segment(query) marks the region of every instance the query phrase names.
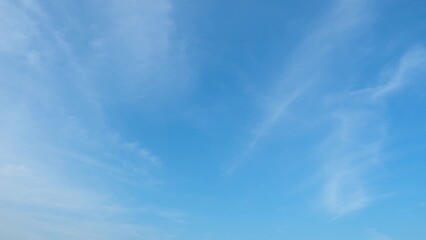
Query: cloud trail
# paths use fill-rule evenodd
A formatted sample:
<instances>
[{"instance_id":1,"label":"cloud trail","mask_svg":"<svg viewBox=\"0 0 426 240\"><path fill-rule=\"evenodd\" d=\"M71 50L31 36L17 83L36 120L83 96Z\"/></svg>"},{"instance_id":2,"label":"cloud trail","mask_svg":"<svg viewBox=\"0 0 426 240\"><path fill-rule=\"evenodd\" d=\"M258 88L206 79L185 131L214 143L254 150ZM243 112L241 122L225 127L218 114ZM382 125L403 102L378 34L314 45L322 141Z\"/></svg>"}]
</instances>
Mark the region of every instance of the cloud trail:
<instances>
[{"instance_id":1,"label":"cloud trail","mask_svg":"<svg viewBox=\"0 0 426 240\"><path fill-rule=\"evenodd\" d=\"M416 78L412 78L426 68L426 57L425 50L420 47L414 47L401 56L398 65L394 67L393 75L388 80L377 87L349 93L335 99L336 102L344 102L343 107L333 109L331 115L335 126L330 134L319 148L324 162L323 173L325 180L322 190L322 205L336 218L367 207L375 198L368 183L370 172L384 162L383 156L383 148L389 138L386 120L381 106L385 104L391 94L401 90Z\"/></svg>"},{"instance_id":2,"label":"cloud trail","mask_svg":"<svg viewBox=\"0 0 426 240\"><path fill-rule=\"evenodd\" d=\"M425 52L421 46L414 47L403 54L389 79L373 88L366 88L358 91L346 90L338 92L334 89L326 87L338 84L330 71L339 59L335 57L340 50L350 48L351 41L361 36L371 28L372 20L375 16L372 10L372 2L360 0L343 0L335 2L329 11L319 20L314 24L293 54L268 95L269 101L263 111L262 117L254 129L254 133L237 159L233 161L225 171L229 176L244 164L257 146L268 134L274 127L283 122L285 116L294 113L293 105L303 108L297 112L309 111L309 107L298 103L303 99L316 98L318 111L301 113L301 121L310 123L314 126L320 122L330 124L330 131L316 147L306 146L316 150L318 156L314 157L319 161L319 173L315 174L316 179L320 174L319 194L318 205L335 219L367 207L374 201L375 197L370 185L371 174L383 160L383 150L389 138L386 120L383 114L383 107L386 103L386 98L408 86L414 76L425 69ZM373 78L372 82L379 82Z\"/></svg>"},{"instance_id":3,"label":"cloud trail","mask_svg":"<svg viewBox=\"0 0 426 240\"><path fill-rule=\"evenodd\" d=\"M369 19L366 0L342 0L335 2L331 10L322 17L306 35L290 58L290 62L282 70L271 91L268 95L270 100L266 105L263 116L254 131L254 135L250 140L242 155L229 166L226 172L230 174L236 170L249 156L251 152L261 140L283 117L287 113L289 108L297 101L303 98L324 80L322 78L323 72L322 68L324 64L330 61L330 57L333 51L333 46L340 44L363 28L365 24Z\"/></svg>"},{"instance_id":4,"label":"cloud trail","mask_svg":"<svg viewBox=\"0 0 426 240\"><path fill-rule=\"evenodd\" d=\"M159 173L163 162L157 155L134 140L128 140L108 125L105 120L109 114L102 109L109 103L99 81L93 79L98 70L90 61L74 51L77 46L64 28L59 27L59 20L44 9L48 3L37 1L20 1L0 0L0 70L2 74L0 81L0 175L0 238L11 239L171 239L184 221L184 212L159 206L148 214L134 210L143 206L143 202L134 203L135 207L124 203L132 197L132 192L123 193L115 189L137 189L141 192L160 185ZM149 26L149 33L139 32L127 33L133 49L141 48L137 54L144 55L143 49L155 49L154 54L141 56L145 59L140 62L127 62L148 69L147 61L154 60L158 68L169 60L155 59L159 55L170 51L167 41L172 41L168 27L173 22L168 13L171 3L166 1L140 1L133 6L121 3L121 7L135 10L143 5L144 11L153 13L152 19L148 19L137 29L144 29L144 24ZM120 14L130 19L139 15L133 12ZM131 221L137 216L146 220L138 222ZM124 34L111 31L111 35ZM131 24L124 19L122 24ZM167 28L163 30L162 21ZM167 42L160 45L159 40ZM161 26L156 29L156 22ZM149 43L156 43L155 47ZM108 49L101 49L109 53Z\"/></svg>"}]
</instances>

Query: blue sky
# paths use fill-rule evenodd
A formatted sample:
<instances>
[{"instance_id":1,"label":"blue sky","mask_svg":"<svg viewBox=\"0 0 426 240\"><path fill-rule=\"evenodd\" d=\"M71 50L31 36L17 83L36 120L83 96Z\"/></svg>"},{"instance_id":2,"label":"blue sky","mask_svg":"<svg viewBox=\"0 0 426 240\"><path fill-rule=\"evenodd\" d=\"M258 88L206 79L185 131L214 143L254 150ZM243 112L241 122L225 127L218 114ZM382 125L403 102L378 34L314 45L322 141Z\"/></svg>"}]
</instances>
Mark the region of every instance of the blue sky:
<instances>
[{"instance_id":1,"label":"blue sky","mask_svg":"<svg viewBox=\"0 0 426 240\"><path fill-rule=\"evenodd\" d=\"M283 239L376 240L423 240L426 236L426 110L426 2L393 0L280 1L240 0L231 1L155 0L86 0L74 1L0 0L0 238L14 240L88 239L187 240Z\"/></svg>"}]
</instances>

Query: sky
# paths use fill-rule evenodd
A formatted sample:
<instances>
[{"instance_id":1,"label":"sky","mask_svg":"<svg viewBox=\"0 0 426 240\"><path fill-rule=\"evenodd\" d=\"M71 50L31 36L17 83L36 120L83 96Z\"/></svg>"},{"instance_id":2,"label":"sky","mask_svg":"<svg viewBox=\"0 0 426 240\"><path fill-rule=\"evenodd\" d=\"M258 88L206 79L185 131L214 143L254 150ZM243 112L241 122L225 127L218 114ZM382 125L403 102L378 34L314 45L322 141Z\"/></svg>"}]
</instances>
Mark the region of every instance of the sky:
<instances>
[{"instance_id":1,"label":"sky","mask_svg":"<svg viewBox=\"0 0 426 240\"><path fill-rule=\"evenodd\" d=\"M124 0L0 0L0 239L17 240L112 240L117 239L140 240L255 240L259 239L336 240L424 240L426 236L426 2L421 0L404 1L400 0L232 0Z\"/></svg>"}]
</instances>

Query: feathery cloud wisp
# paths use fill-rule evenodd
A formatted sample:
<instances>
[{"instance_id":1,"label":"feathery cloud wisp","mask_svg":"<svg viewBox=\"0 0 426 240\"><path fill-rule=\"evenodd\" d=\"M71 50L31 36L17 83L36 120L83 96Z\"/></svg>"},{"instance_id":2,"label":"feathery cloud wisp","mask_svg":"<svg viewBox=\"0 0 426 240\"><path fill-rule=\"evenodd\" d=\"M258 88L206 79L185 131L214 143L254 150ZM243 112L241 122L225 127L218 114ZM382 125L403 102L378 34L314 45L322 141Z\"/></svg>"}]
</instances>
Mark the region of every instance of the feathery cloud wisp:
<instances>
[{"instance_id":1,"label":"feathery cloud wisp","mask_svg":"<svg viewBox=\"0 0 426 240\"><path fill-rule=\"evenodd\" d=\"M345 99L339 98L335 100L346 102L343 109L338 108L332 111L332 115L336 120L332 132L320 148L325 162L323 172L325 180L322 192L322 203L335 218L364 208L370 204L374 198L374 194L370 192L370 188L367 182L369 172L384 161L382 149L387 140L387 123L380 106L385 104L391 93L402 90L404 85L408 85L413 76L426 68L426 54L423 48L417 47L409 50L401 56L398 64L389 80L376 88L357 91L356 94L348 93Z\"/></svg>"},{"instance_id":2,"label":"feathery cloud wisp","mask_svg":"<svg viewBox=\"0 0 426 240\"><path fill-rule=\"evenodd\" d=\"M369 19L366 0L343 0L336 2L332 9L321 19L318 22L312 30L308 32L291 57L291 62L280 72L279 77L269 95L269 100L265 107L263 116L253 132L254 134L240 157L232 163L226 172L230 174L238 168L247 158L261 140L283 117L291 106L297 101L301 99L323 80L321 76L323 74L322 65L330 60L330 55L333 50L333 45L337 44L355 33L358 29L363 27L364 23Z\"/></svg>"},{"instance_id":3,"label":"feathery cloud wisp","mask_svg":"<svg viewBox=\"0 0 426 240\"><path fill-rule=\"evenodd\" d=\"M65 30L57 26L62 22L48 12L44 12L44 3L37 1L20 1L0 0L0 69L2 73L0 80L0 192L0 237L7 239L140 239L170 239L174 232L174 223L166 219L182 219L178 210L165 210L159 207L155 210L160 222L169 222L160 227L149 220L149 215L144 222L131 222L136 213L130 210L144 204L140 201L131 206L123 204L126 200L132 198L131 190L117 199L117 189L135 188L140 191L157 185L160 181L158 175L162 162L160 158L137 142L127 140L105 122L108 112L103 111L106 104L100 84L92 79L98 69L90 64L88 60L74 52L75 44ZM153 19L147 19L138 29L148 26L151 32L156 32L156 23L172 24L168 11L169 1L141 1L135 8L143 6L144 11L153 13ZM131 34L146 42L157 43L162 39L168 41L170 30L160 27L158 35L139 33ZM144 57L143 64L169 50L166 42L155 46L157 52ZM132 41L132 47L144 49L152 46L138 45L138 41ZM153 59L160 68L163 61ZM134 8L122 2L122 7ZM163 4L166 12L162 12Z\"/></svg>"}]
</instances>

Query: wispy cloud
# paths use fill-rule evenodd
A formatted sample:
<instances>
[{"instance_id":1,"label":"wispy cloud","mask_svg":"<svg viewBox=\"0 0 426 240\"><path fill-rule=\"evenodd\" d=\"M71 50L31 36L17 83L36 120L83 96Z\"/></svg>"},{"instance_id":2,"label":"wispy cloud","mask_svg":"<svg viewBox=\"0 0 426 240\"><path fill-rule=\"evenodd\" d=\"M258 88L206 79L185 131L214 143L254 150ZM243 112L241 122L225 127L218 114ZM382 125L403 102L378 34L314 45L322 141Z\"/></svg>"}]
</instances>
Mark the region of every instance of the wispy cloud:
<instances>
[{"instance_id":1,"label":"wispy cloud","mask_svg":"<svg viewBox=\"0 0 426 240\"><path fill-rule=\"evenodd\" d=\"M164 220L152 222L147 214L138 212L145 221L135 222L136 212L122 210L140 208L145 203L137 202L125 207L124 201L132 198L131 190L127 195L117 190L122 188L137 189L142 192L161 183L158 174L163 163L157 155L133 139L128 140L105 123L108 113L102 110L107 103L99 83L93 79L98 70L80 55L73 52L76 47L65 31L53 23L55 18L45 11L43 3L38 1L18 1L0 0L0 69L2 73L0 80L0 193L0 237L7 239L119 239L171 239L176 231L175 224L181 224L184 214L179 210L156 208ZM136 12L122 14L124 24L133 24L140 32L149 27L146 34L139 32L126 34L139 37L131 41L132 48L141 48L137 54L143 58L142 68L150 70L148 64L151 58L159 69L167 68L167 61L156 60L157 56L169 51L169 35L170 29L155 29L156 24L167 26L174 23L168 14L171 4L167 1L143 1L120 5L134 12L138 8L156 15L148 21L128 23L134 17L141 16ZM156 44L156 53L145 55L143 49L152 49L151 44ZM124 33L111 33L111 35L124 35ZM118 199L115 194L124 194ZM167 223L158 226L162 221ZM121 24L117 29L124 28Z\"/></svg>"},{"instance_id":2,"label":"wispy cloud","mask_svg":"<svg viewBox=\"0 0 426 240\"><path fill-rule=\"evenodd\" d=\"M377 87L349 93L343 98L336 98L335 101L342 103L342 107L335 108L331 113L334 128L320 147L324 159L323 172L325 180L322 192L322 203L334 217L339 217L363 208L367 207L375 197L371 190L368 179L375 166L383 163L383 148L388 139L387 122L381 106L386 103L387 97L401 89L417 78L413 77L426 68L426 57L424 49L420 47L415 47L402 55L398 64L394 67L393 74L388 80Z\"/></svg>"},{"instance_id":3,"label":"wispy cloud","mask_svg":"<svg viewBox=\"0 0 426 240\"><path fill-rule=\"evenodd\" d=\"M339 57L337 53L342 49L350 48L353 39L357 39L370 29L375 16L372 10L372 2L361 0L342 0L335 1L330 10L320 19L314 23L309 31L289 59L288 64L284 67L268 95L268 100L264 107L261 119L256 125L254 133L238 158L230 164L225 173L231 174L243 164L257 146L268 134L272 129L283 122L286 115L291 115L295 112L307 112L301 114L300 121L309 123L318 126L318 122L330 124L330 131L316 148L308 146L320 161L320 195L318 203L324 211L331 215L334 219L362 209L370 205L376 197L370 185L372 180L371 172L379 165L383 163L383 150L389 138L386 119L382 109L388 97L407 86L415 75L425 69L425 53L423 48L418 46L411 49L402 55L397 65L389 72L393 73L384 81L370 80L379 86L353 91L349 87L336 92L334 85L339 85L341 81L345 81L345 76L334 76L334 71L329 70L339 65ZM318 104L306 106L301 100L311 101L314 97ZM296 109L292 106L296 106L303 109ZM378 73L384 69L377 69ZM352 52L348 50L347 56Z\"/></svg>"},{"instance_id":4,"label":"wispy cloud","mask_svg":"<svg viewBox=\"0 0 426 240\"><path fill-rule=\"evenodd\" d=\"M420 46L416 46L411 49L407 52L401 57L398 65L394 71L392 78L384 84L381 85L376 88L371 90L373 99L377 99L384 98L399 90L400 90L409 85L411 77L414 77L413 74L417 74L420 72L425 71L426 61L426 50Z\"/></svg>"},{"instance_id":5,"label":"wispy cloud","mask_svg":"<svg viewBox=\"0 0 426 240\"><path fill-rule=\"evenodd\" d=\"M115 74L119 71L119 75L125 78L110 83L112 89L106 89L120 95L115 98L136 101L141 106L150 105L161 102L168 102L167 99L175 99L185 95L192 89L192 80L187 56L185 50L185 40L180 38L175 24L172 17L174 6L170 0L149 0L139 1L133 0L124 2L115 0L110 0L102 9L102 13L109 17L109 21L100 22L97 27L102 29L92 41L97 56L94 60L94 65L102 67L106 65L115 67L106 74ZM99 78L104 78L103 74L98 74Z\"/></svg>"},{"instance_id":6,"label":"wispy cloud","mask_svg":"<svg viewBox=\"0 0 426 240\"><path fill-rule=\"evenodd\" d=\"M235 160L227 170L227 174L232 174L246 159L256 146L258 143L280 118L285 112L290 105L300 96L304 89L300 89L300 90L289 96L285 100L279 104L274 106L273 107L264 122L262 122L260 126L256 131L254 136L243 153L241 157L238 157L236 161Z\"/></svg>"},{"instance_id":7,"label":"wispy cloud","mask_svg":"<svg viewBox=\"0 0 426 240\"><path fill-rule=\"evenodd\" d=\"M263 116L258 124L255 125L254 135L249 141L241 156L231 163L226 172L229 174L236 170L247 158L251 152L261 140L285 115L289 113L288 110L296 101L303 98L323 81L322 75L324 74L322 69L325 64L331 60L330 57L335 47L342 43L348 38L356 34L370 18L367 9L367 2L363 0L342 0L335 2L331 10L324 16L316 22L306 35L290 58L290 62L281 70L278 78L273 85L272 89L268 95L268 100L263 110Z\"/></svg>"},{"instance_id":8,"label":"wispy cloud","mask_svg":"<svg viewBox=\"0 0 426 240\"><path fill-rule=\"evenodd\" d=\"M369 238L369 239L374 240L390 240L393 239L383 233L378 231L374 229L370 229L367 231Z\"/></svg>"},{"instance_id":9,"label":"wispy cloud","mask_svg":"<svg viewBox=\"0 0 426 240\"><path fill-rule=\"evenodd\" d=\"M371 202L372 198L366 185L366 181L370 168L379 163L381 159L381 150L386 134L383 123L376 117L374 112L370 109L357 110L351 109L346 109L342 112L337 112L332 116L334 128L330 134L320 146L320 156L323 156L323 165L324 183L322 193L322 203L330 214L334 217L338 217L366 207Z\"/></svg>"}]
</instances>

